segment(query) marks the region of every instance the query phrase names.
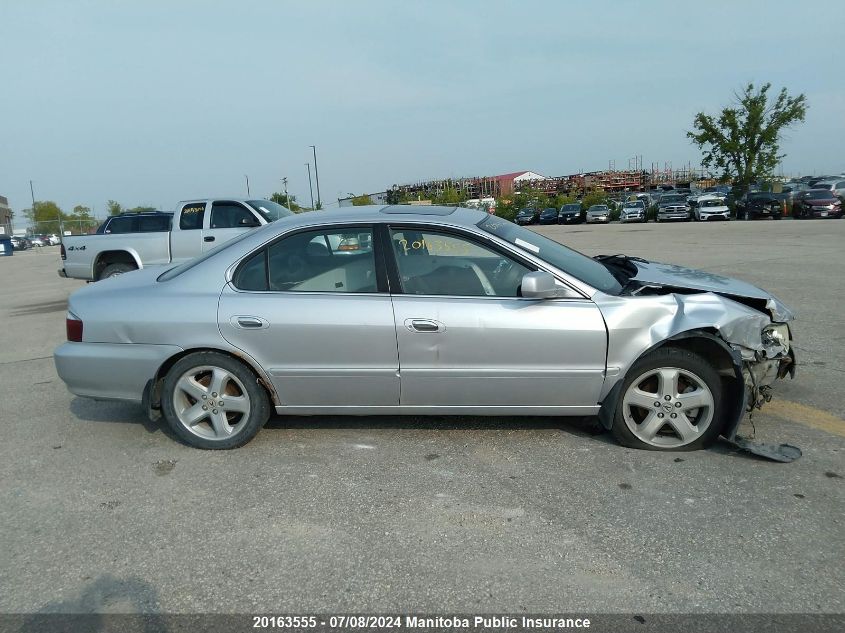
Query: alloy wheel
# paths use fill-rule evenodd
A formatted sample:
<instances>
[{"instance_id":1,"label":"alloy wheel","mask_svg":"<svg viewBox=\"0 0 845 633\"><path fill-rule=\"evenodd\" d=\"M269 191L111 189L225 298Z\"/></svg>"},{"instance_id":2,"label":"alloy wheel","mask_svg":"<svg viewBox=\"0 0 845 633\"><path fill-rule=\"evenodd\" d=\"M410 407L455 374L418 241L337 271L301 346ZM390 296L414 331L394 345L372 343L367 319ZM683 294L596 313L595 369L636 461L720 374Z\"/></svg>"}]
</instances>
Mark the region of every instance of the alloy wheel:
<instances>
[{"instance_id":1,"label":"alloy wheel","mask_svg":"<svg viewBox=\"0 0 845 633\"><path fill-rule=\"evenodd\" d=\"M218 440L229 438L239 433L246 424L251 408L250 398L246 389L239 379L227 370L214 366L200 366L191 369L183 374L175 384L173 402L176 415L181 425L191 433L205 439Z\"/></svg>"},{"instance_id":2,"label":"alloy wheel","mask_svg":"<svg viewBox=\"0 0 845 633\"><path fill-rule=\"evenodd\" d=\"M703 379L690 371L674 367L663 367L647 371L632 382L624 394L622 412L625 423L631 433L644 443L661 448L679 448L698 440L712 424L715 406L713 394Z\"/></svg>"}]
</instances>

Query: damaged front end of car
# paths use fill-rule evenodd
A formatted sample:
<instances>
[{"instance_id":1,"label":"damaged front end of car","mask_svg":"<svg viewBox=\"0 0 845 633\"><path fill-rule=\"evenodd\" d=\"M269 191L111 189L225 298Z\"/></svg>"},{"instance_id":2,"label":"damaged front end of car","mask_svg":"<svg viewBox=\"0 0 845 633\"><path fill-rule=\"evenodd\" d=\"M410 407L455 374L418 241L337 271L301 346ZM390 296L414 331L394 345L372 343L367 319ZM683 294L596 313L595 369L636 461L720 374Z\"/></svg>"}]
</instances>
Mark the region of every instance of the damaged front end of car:
<instances>
[{"instance_id":1,"label":"damaged front end of car","mask_svg":"<svg viewBox=\"0 0 845 633\"><path fill-rule=\"evenodd\" d=\"M790 462L802 455L798 448L785 444L775 445L758 443L737 434L742 419L771 400L774 382L789 375L794 378L796 366L790 324L795 314L774 296L745 282L701 271L629 258L637 271L619 297L603 297L597 301L608 325L608 376L600 418L607 429L618 397L618 389L627 371L638 358L664 345L687 347L699 352L717 365L728 393L721 435L738 448L773 460Z\"/></svg>"}]
</instances>

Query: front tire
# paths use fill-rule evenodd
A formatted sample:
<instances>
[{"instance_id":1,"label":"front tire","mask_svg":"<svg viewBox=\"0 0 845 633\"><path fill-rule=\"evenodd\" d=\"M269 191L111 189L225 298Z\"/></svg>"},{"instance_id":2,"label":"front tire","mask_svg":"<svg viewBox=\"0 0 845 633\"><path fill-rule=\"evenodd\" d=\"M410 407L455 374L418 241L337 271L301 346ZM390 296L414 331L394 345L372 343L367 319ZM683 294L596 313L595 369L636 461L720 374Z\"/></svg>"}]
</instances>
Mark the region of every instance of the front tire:
<instances>
[{"instance_id":1,"label":"front tire","mask_svg":"<svg viewBox=\"0 0 845 633\"><path fill-rule=\"evenodd\" d=\"M177 361L167 373L162 386L162 414L175 434L184 442L194 447L204 449L230 449L239 447L252 440L269 418L271 411L270 403L266 392L251 369L239 361L222 353L209 351L193 353Z\"/></svg>"},{"instance_id":2,"label":"front tire","mask_svg":"<svg viewBox=\"0 0 845 633\"><path fill-rule=\"evenodd\" d=\"M722 429L721 382L715 369L701 357L681 348L663 347L638 360L629 370L623 383L612 426L612 433L622 445L634 448L659 451L689 451L704 448L714 443Z\"/></svg>"}]
</instances>

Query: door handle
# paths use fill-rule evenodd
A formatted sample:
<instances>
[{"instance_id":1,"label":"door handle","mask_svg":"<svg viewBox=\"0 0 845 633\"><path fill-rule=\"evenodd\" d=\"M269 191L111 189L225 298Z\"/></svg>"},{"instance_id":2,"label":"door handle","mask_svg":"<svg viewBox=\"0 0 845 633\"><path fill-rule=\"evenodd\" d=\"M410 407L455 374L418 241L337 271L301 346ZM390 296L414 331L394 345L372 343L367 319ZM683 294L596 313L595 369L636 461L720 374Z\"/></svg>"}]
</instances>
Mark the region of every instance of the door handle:
<instances>
[{"instance_id":1,"label":"door handle","mask_svg":"<svg viewBox=\"0 0 845 633\"><path fill-rule=\"evenodd\" d=\"M445 326L441 323L435 320L429 319L406 319L404 323L407 328L412 332L427 333L436 333L445 331Z\"/></svg>"},{"instance_id":2,"label":"door handle","mask_svg":"<svg viewBox=\"0 0 845 633\"><path fill-rule=\"evenodd\" d=\"M205 242L211 242L215 241L215 237L213 236L205 236L204 239Z\"/></svg>"},{"instance_id":3,"label":"door handle","mask_svg":"<svg viewBox=\"0 0 845 633\"><path fill-rule=\"evenodd\" d=\"M266 320L259 317L251 316L233 316L230 321L234 326L243 329L261 329L269 327L269 324Z\"/></svg>"}]
</instances>

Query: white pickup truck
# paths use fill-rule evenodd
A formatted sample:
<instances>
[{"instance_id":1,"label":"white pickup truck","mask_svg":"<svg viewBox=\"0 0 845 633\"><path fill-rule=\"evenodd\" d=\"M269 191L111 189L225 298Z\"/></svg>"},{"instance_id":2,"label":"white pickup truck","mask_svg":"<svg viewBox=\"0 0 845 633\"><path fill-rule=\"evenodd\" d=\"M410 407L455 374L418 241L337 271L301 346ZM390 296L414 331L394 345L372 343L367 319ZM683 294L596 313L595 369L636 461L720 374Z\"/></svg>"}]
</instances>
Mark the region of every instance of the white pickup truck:
<instances>
[{"instance_id":1,"label":"white pickup truck","mask_svg":"<svg viewBox=\"0 0 845 633\"><path fill-rule=\"evenodd\" d=\"M276 203L263 199L217 198L181 201L170 228L166 228L167 224L160 226L161 230L64 237L61 249L63 268L59 270L59 276L95 281L141 268L182 262L193 258L246 231L292 214L290 210Z\"/></svg>"}]
</instances>

